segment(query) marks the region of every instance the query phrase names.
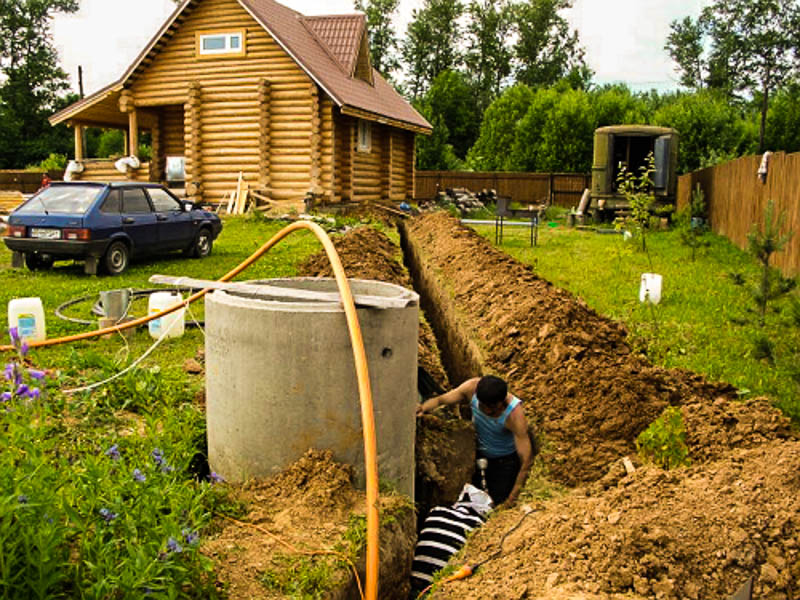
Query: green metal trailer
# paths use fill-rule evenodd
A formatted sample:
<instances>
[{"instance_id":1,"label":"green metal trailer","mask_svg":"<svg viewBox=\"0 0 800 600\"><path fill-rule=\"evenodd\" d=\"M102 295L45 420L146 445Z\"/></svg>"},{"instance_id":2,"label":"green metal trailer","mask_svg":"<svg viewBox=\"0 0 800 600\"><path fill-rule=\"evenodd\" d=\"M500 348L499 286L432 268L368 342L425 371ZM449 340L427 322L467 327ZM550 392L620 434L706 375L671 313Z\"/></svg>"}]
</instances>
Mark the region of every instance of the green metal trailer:
<instances>
[{"instance_id":1,"label":"green metal trailer","mask_svg":"<svg viewBox=\"0 0 800 600\"><path fill-rule=\"evenodd\" d=\"M616 212L628 209L627 199L618 192L617 177L623 165L631 172L638 175L642 166L646 164L647 158L652 152L655 162L655 172L652 177L657 207L675 203L677 187L677 166L679 134L675 129L642 125L618 125L598 128L595 132L590 211L599 218L612 217Z\"/></svg>"}]
</instances>

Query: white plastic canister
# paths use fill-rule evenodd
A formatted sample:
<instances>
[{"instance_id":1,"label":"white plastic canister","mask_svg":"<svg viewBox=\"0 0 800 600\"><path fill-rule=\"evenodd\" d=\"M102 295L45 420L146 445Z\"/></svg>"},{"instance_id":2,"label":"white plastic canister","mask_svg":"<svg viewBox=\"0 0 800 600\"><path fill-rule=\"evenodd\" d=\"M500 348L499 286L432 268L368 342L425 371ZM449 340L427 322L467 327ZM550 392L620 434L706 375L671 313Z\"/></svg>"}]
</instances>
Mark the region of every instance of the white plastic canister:
<instances>
[{"instance_id":1,"label":"white plastic canister","mask_svg":"<svg viewBox=\"0 0 800 600\"><path fill-rule=\"evenodd\" d=\"M662 290L662 277L660 274L652 273L644 273L641 277L641 281L639 297L641 303L647 301L653 304L657 304L660 302Z\"/></svg>"},{"instance_id":2,"label":"white plastic canister","mask_svg":"<svg viewBox=\"0 0 800 600\"><path fill-rule=\"evenodd\" d=\"M29 298L20 298L12 299L8 305L8 322L10 328L16 327L19 335L22 340L28 342L33 342L44 341L46 338L45 318L42 301L39 297L33 297Z\"/></svg>"},{"instance_id":3,"label":"white plastic canister","mask_svg":"<svg viewBox=\"0 0 800 600\"><path fill-rule=\"evenodd\" d=\"M160 338L163 333L167 331L166 337L179 337L183 335L185 324L185 314L186 310L184 306L174 312L149 322L148 327L151 337L156 339ZM149 295L148 314L151 315L171 306L183 300L182 296L176 292L156 292Z\"/></svg>"}]
</instances>

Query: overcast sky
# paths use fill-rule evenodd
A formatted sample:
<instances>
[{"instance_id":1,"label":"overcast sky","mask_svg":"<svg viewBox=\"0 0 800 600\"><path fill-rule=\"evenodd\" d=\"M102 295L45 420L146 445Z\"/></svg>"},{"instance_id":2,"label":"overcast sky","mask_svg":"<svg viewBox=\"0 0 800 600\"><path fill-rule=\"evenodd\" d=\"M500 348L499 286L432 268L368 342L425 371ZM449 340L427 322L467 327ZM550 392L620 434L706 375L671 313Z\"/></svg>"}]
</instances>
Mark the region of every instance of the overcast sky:
<instances>
[{"instance_id":1,"label":"overcast sky","mask_svg":"<svg viewBox=\"0 0 800 600\"><path fill-rule=\"evenodd\" d=\"M577 29L590 67L594 70L596 83L624 82L637 90L655 88L662 90L677 88L677 78L673 65L663 48L671 21L689 15L696 17L709 0L574 0L572 9L565 13L572 26ZM64 66L77 92L77 66L83 65L85 93L90 93L118 79L176 7L173 0L80 0L81 10L74 15L58 16L53 25L54 39ZM283 0L284 4L306 15L354 12L353 0ZM398 35L402 35L414 9L422 6L422 0L401 0L396 22Z\"/></svg>"}]
</instances>

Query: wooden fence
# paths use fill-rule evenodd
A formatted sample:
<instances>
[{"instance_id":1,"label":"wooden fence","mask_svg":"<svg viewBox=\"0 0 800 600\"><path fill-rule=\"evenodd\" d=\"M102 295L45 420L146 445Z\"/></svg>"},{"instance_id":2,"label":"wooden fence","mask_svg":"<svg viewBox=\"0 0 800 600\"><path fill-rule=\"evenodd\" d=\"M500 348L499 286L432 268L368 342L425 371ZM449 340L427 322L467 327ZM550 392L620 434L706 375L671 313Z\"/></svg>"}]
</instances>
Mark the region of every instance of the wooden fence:
<instances>
[{"instance_id":1,"label":"wooden fence","mask_svg":"<svg viewBox=\"0 0 800 600\"><path fill-rule=\"evenodd\" d=\"M42 178L45 173L44 171L24 171L0 170L0 190L7 191L15 191L27 194L35 193L41 186ZM64 170L52 170L47 173L52 180L63 180Z\"/></svg>"},{"instance_id":2,"label":"wooden fence","mask_svg":"<svg viewBox=\"0 0 800 600\"><path fill-rule=\"evenodd\" d=\"M415 191L414 198L418 200L429 200L435 198L438 191L450 188L466 188L474 192L484 189L495 189L499 195L510 197L513 202L555 205L566 207L577 206L583 191L591 186L591 175L568 173L480 172L452 171L417 171L415 175Z\"/></svg>"},{"instance_id":3,"label":"wooden fence","mask_svg":"<svg viewBox=\"0 0 800 600\"><path fill-rule=\"evenodd\" d=\"M787 154L781 152L771 155L768 175L764 183L758 178L757 173L761 160L761 156L748 156L723 164L681 176L678 183L677 204L679 208L687 206L692 188L698 183L705 194L712 231L727 237L741 248L746 248L748 234L755 224L763 225L765 206L769 200L774 200L776 214L786 213L784 231L794 231L794 236L783 250L775 255L774 265L788 276L800 275L800 153Z\"/></svg>"}]
</instances>

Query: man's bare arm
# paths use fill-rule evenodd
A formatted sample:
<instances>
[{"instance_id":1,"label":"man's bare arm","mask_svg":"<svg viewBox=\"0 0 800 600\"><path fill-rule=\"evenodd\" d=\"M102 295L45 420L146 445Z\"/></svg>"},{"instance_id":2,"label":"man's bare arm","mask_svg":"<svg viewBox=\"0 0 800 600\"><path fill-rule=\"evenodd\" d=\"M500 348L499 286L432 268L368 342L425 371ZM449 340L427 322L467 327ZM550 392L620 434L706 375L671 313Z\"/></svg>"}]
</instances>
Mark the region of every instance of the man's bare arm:
<instances>
[{"instance_id":1,"label":"man's bare arm","mask_svg":"<svg viewBox=\"0 0 800 600\"><path fill-rule=\"evenodd\" d=\"M464 382L456 388L449 391L444 394L426 400L417 406L416 412L417 416L433 410L440 405L453 405L462 402L468 402L475 392L479 378L473 378Z\"/></svg>"},{"instance_id":2,"label":"man's bare arm","mask_svg":"<svg viewBox=\"0 0 800 600\"><path fill-rule=\"evenodd\" d=\"M507 499L503 504L510 506L515 503L524 484L527 479L532 463L533 453L526 420L521 404L513 410L506 422L506 427L513 433L516 450L521 462L521 466L513 487Z\"/></svg>"}]
</instances>

